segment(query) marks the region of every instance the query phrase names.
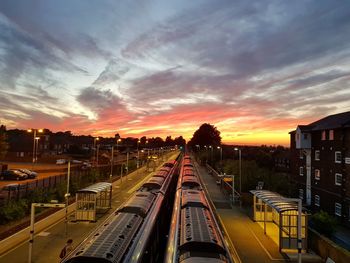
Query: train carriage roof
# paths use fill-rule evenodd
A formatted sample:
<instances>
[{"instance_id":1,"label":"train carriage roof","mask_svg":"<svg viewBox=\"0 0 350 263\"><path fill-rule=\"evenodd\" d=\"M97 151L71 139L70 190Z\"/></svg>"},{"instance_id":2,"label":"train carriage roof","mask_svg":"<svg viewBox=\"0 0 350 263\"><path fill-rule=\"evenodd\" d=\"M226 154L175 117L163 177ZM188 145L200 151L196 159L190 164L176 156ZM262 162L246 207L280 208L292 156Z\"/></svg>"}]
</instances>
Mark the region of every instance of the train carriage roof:
<instances>
[{"instance_id":1,"label":"train carriage roof","mask_svg":"<svg viewBox=\"0 0 350 263\"><path fill-rule=\"evenodd\" d=\"M154 176L150 178L147 182L143 184L143 187L147 187L149 189L160 189L162 186L165 179L162 177L158 177Z\"/></svg>"},{"instance_id":2,"label":"train carriage roof","mask_svg":"<svg viewBox=\"0 0 350 263\"><path fill-rule=\"evenodd\" d=\"M213 252L225 254L225 249L223 244L217 231L216 226L212 217L208 209L199 207L187 207L182 209L181 210L181 224L180 243L180 247L179 247L181 251L196 251Z\"/></svg>"},{"instance_id":3,"label":"train carriage roof","mask_svg":"<svg viewBox=\"0 0 350 263\"><path fill-rule=\"evenodd\" d=\"M116 212L118 212L133 213L139 215L144 218L147 214L155 198L155 194L148 192L136 192L133 197L131 197L123 207Z\"/></svg>"},{"instance_id":4,"label":"train carriage roof","mask_svg":"<svg viewBox=\"0 0 350 263\"><path fill-rule=\"evenodd\" d=\"M181 203L182 208L187 207L199 207L208 208L208 205L205 199L203 192L198 190L183 190L182 193L182 205Z\"/></svg>"},{"instance_id":5,"label":"train carriage roof","mask_svg":"<svg viewBox=\"0 0 350 263\"><path fill-rule=\"evenodd\" d=\"M196 187L200 187L200 184L198 180L195 176L183 176L182 179L182 186Z\"/></svg>"}]
</instances>

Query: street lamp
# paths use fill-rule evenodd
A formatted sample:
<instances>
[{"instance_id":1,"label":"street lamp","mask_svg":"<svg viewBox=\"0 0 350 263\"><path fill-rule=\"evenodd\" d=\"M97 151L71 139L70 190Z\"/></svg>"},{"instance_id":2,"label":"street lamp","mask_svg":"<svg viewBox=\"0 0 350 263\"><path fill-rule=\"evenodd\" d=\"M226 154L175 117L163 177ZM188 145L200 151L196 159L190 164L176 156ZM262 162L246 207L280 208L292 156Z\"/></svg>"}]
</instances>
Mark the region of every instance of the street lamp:
<instances>
[{"instance_id":1,"label":"street lamp","mask_svg":"<svg viewBox=\"0 0 350 263\"><path fill-rule=\"evenodd\" d=\"M220 149L220 159L221 163L223 161L222 157L223 159L222 152L222 147L218 146L217 149Z\"/></svg>"},{"instance_id":2,"label":"street lamp","mask_svg":"<svg viewBox=\"0 0 350 263\"><path fill-rule=\"evenodd\" d=\"M240 186L240 193L241 195L242 178L241 173L242 173L241 169L242 171L241 164L241 149L237 148L234 148L235 151L238 151L239 155L239 170Z\"/></svg>"},{"instance_id":3,"label":"street lamp","mask_svg":"<svg viewBox=\"0 0 350 263\"><path fill-rule=\"evenodd\" d=\"M213 149L212 145L209 145L210 150L211 148L211 152L210 155L211 153L210 157L211 156L210 158L211 162L211 166L213 166Z\"/></svg>"},{"instance_id":4,"label":"street lamp","mask_svg":"<svg viewBox=\"0 0 350 263\"><path fill-rule=\"evenodd\" d=\"M94 161L97 161L96 163L98 164L98 151L96 149L96 144L98 140L99 142L99 137L95 137L97 138L94 138ZM97 159L96 157L97 155Z\"/></svg>"},{"instance_id":5,"label":"street lamp","mask_svg":"<svg viewBox=\"0 0 350 263\"><path fill-rule=\"evenodd\" d=\"M139 169L139 148L140 140L138 140L137 143L137 169Z\"/></svg>"},{"instance_id":6,"label":"street lamp","mask_svg":"<svg viewBox=\"0 0 350 263\"><path fill-rule=\"evenodd\" d=\"M29 129L26 131L30 133L33 132L33 152L32 159L33 165L37 160L36 155L37 147L36 149L37 144L36 140L37 141L39 137L37 137L37 133L43 133L43 129Z\"/></svg>"},{"instance_id":7,"label":"street lamp","mask_svg":"<svg viewBox=\"0 0 350 263\"><path fill-rule=\"evenodd\" d=\"M38 151L39 141L40 137L35 137L35 145L36 143L35 152L35 162L37 162L37 161L38 157L37 159Z\"/></svg>"},{"instance_id":8,"label":"street lamp","mask_svg":"<svg viewBox=\"0 0 350 263\"><path fill-rule=\"evenodd\" d=\"M112 183L113 172L114 160L114 142L112 146L111 157L111 162L110 177L110 183ZM116 147L117 145L117 155L118 153L118 144L121 140L122 139L118 139L117 142ZM117 164L118 162L118 158L116 158L117 160Z\"/></svg>"}]
</instances>

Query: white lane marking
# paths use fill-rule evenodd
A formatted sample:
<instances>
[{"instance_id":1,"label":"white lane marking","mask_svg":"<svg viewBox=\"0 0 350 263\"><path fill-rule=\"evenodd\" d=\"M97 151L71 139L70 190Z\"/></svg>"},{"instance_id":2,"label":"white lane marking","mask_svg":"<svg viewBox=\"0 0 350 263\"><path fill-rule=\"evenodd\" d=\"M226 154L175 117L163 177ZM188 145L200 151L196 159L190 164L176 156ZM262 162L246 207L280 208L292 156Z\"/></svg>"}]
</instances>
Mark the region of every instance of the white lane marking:
<instances>
[{"instance_id":1,"label":"white lane marking","mask_svg":"<svg viewBox=\"0 0 350 263\"><path fill-rule=\"evenodd\" d=\"M261 242L250 227L248 225L247 227L252 234L255 238L259 244L268 256L270 260L275 261L285 261L285 259L281 259L273 258L271 255Z\"/></svg>"}]
</instances>

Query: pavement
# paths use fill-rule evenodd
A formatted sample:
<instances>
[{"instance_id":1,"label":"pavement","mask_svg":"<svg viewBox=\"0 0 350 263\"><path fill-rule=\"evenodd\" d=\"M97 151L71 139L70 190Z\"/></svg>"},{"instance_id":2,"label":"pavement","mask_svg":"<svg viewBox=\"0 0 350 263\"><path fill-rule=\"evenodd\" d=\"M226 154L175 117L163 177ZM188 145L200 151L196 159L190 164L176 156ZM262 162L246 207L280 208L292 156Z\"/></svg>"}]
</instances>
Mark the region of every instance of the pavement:
<instances>
[{"instance_id":1,"label":"pavement","mask_svg":"<svg viewBox=\"0 0 350 263\"><path fill-rule=\"evenodd\" d=\"M229 245L233 247L234 252L232 256L236 263L248 263L253 262L259 263L282 262L296 262L296 253L290 254L280 253L277 245L269 236L264 234L263 228L257 223L255 223L249 215L252 208L242 208L238 205L231 206L229 199L221 190L220 186L216 185L216 178L209 174L206 168L197 164L196 166L209 198L215 206L215 211L220 222L224 229L225 235L229 237ZM310 254L303 254L303 262L323 262L320 257Z\"/></svg>"},{"instance_id":2,"label":"pavement","mask_svg":"<svg viewBox=\"0 0 350 263\"><path fill-rule=\"evenodd\" d=\"M128 175L121 180L119 179L113 182L113 186L112 209L107 213L100 217L95 223L85 222L74 222L74 213L69 214L68 235L65 234L65 223L62 217L54 223L51 226L40 231L36 234L34 240L32 262L35 263L60 262L59 254L68 239L73 239L73 247L77 246L80 242L84 240L90 232L103 223L103 222L108 216L125 202L148 178L152 176L152 172L147 171L145 166ZM28 253L29 247L28 243L29 235L29 229L25 229L28 233L28 238L0 256L0 263L5 263L9 262L14 263L23 263L28 262ZM171 153L165 160L175 159L179 153ZM8 243L6 238L3 243ZM36 224L35 228L39 229ZM159 167L163 164L159 164Z\"/></svg>"},{"instance_id":3,"label":"pavement","mask_svg":"<svg viewBox=\"0 0 350 263\"><path fill-rule=\"evenodd\" d=\"M344 226L338 225L336 231L331 239L338 244L344 248L350 251L350 230Z\"/></svg>"}]
</instances>

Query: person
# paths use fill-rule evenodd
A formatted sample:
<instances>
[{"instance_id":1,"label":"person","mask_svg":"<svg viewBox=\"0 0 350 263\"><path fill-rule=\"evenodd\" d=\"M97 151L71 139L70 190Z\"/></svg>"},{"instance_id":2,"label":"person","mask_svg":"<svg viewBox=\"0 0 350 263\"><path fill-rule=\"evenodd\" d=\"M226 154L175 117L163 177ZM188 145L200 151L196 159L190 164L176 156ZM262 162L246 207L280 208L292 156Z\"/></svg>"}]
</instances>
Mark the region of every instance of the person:
<instances>
[{"instance_id":1,"label":"person","mask_svg":"<svg viewBox=\"0 0 350 263\"><path fill-rule=\"evenodd\" d=\"M62 259L65 258L72 250L73 249L72 246L73 241L72 239L68 239L65 245L61 251L59 256L61 260Z\"/></svg>"}]
</instances>

